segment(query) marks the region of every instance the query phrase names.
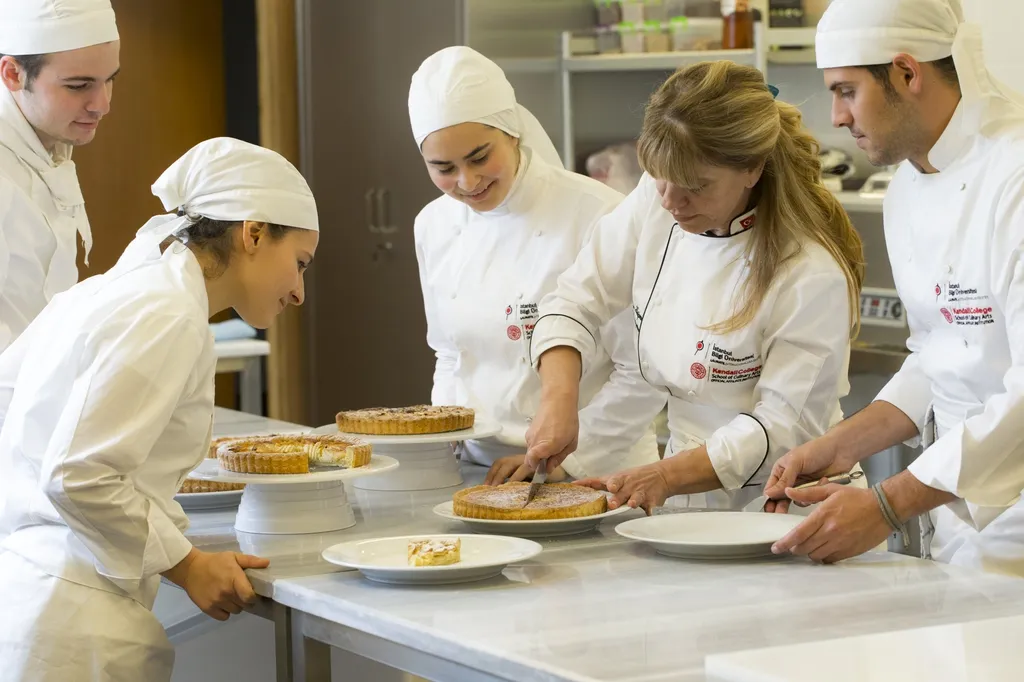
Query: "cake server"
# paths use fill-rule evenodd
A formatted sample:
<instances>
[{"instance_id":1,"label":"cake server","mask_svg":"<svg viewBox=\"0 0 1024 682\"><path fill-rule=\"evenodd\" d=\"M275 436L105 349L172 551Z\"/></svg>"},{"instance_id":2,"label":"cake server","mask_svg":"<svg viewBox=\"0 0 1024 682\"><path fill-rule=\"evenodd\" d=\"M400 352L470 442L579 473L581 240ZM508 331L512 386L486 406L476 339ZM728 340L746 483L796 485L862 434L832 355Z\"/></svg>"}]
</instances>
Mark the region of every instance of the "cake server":
<instances>
[{"instance_id":1,"label":"cake server","mask_svg":"<svg viewBox=\"0 0 1024 682\"><path fill-rule=\"evenodd\" d=\"M539 464L537 469L534 473L528 492L527 498L524 507L527 506L536 495L541 486L545 483L547 476L547 462L542 460Z\"/></svg>"}]
</instances>

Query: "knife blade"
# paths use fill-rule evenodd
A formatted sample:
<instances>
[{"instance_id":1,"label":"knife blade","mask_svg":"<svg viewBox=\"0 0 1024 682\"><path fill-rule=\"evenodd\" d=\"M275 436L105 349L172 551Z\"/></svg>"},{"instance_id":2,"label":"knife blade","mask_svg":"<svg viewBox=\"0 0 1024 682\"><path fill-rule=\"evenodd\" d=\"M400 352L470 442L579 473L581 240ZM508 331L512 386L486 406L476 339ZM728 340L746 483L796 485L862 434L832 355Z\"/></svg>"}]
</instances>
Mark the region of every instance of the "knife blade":
<instances>
[{"instance_id":1,"label":"knife blade","mask_svg":"<svg viewBox=\"0 0 1024 682\"><path fill-rule=\"evenodd\" d=\"M545 483L547 476L547 461L541 461L533 476L528 492L527 498L524 507L528 505L536 495L540 488Z\"/></svg>"}]
</instances>

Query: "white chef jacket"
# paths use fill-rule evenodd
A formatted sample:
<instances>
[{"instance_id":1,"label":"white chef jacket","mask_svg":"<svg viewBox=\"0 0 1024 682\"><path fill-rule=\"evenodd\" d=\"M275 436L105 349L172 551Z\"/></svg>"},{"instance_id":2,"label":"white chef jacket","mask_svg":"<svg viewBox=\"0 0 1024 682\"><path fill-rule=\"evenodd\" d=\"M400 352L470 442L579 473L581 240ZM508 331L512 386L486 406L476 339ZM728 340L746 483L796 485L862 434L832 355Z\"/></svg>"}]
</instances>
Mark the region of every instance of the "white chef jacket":
<instances>
[{"instance_id":1,"label":"white chef jacket","mask_svg":"<svg viewBox=\"0 0 1024 682\"><path fill-rule=\"evenodd\" d=\"M899 407L923 432L932 411L938 438L908 469L922 483L962 498L932 513L936 528L931 555L939 560L1024 576L1024 507L1019 500L1024 483L1024 175L1024 108L995 94L983 107L980 126L976 102L962 101L928 158L939 173L922 175L907 161L897 171L884 201L885 235L895 283L908 315L910 356L877 398ZM974 77L965 71L960 80Z\"/></svg>"},{"instance_id":2,"label":"white chef jacket","mask_svg":"<svg viewBox=\"0 0 1024 682\"><path fill-rule=\"evenodd\" d=\"M428 343L436 354L432 404L474 407L482 421L499 424L504 431L497 438L467 442L462 455L475 462L489 465L498 457L525 453L528 422L539 406L540 382L529 361L529 348L541 298L554 290L558 276L569 268L600 218L620 202L623 196L595 180L554 167L524 147L517 176L505 202L494 210L480 214L449 196L441 196L422 209L415 222L415 240L428 327ZM572 477L602 475L658 460L656 439L649 427L666 400L639 377L630 316L626 315L602 327L602 344L596 350L580 389L580 448L562 465Z\"/></svg>"},{"instance_id":3,"label":"white chef jacket","mask_svg":"<svg viewBox=\"0 0 1024 682\"><path fill-rule=\"evenodd\" d=\"M123 267L125 256L113 270L80 283L54 299L0 359L0 385L14 385L0 437L0 548L16 553L48 575L131 598L151 609L161 574L181 561L192 547L183 534L188 519L173 498L185 476L203 460L211 437L216 359L203 271L191 251L176 243L161 255L156 247L133 267Z\"/></svg>"},{"instance_id":4,"label":"white chef jacket","mask_svg":"<svg viewBox=\"0 0 1024 682\"><path fill-rule=\"evenodd\" d=\"M85 247L86 263L91 243L91 233L75 166L71 159L71 146L58 142L52 156L44 147L7 89L0 86L0 351L6 348L28 325L54 295L71 287L78 281L77 263L78 235L82 236Z\"/></svg>"},{"instance_id":5,"label":"white chef jacket","mask_svg":"<svg viewBox=\"0 0 1024 682\"><path fill-rule=\"evenodd\" d=\"M533 362L551 348L568 345L581 351L586 367L594 356L601 324L625 308L633 311L641 371L648 382L667 392L671 455L704 445L724 489L673 501L674 505L740 509L759 495L775 461L793 447L818 437L842 418L838 400L848 392L850 309L846 278L833 258L819 245L807 243L780 270L753 321L741 330L713 335L707 328L730 317L737 302L733 296L747 276L747 246L757 227L754 210L734 219L728 237L685 233L661 206L654 179L645 173L637 188L602 221L573 267L560 278L557 290L543 300L533 339Z\"/></svg>"}]
</instances>

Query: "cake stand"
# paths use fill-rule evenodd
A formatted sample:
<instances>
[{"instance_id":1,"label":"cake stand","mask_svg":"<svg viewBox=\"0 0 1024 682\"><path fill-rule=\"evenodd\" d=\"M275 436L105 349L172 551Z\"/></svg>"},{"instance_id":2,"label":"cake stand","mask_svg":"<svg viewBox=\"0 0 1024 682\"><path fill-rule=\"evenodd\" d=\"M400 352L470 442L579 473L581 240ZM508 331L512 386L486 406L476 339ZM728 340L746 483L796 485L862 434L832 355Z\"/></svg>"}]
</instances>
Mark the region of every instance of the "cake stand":
<instances>
[{"instance_id":1,"label":"cake stand","mask_svg":"<svg viewBox=\"0 0 1024 682\"><path fill-rule=\"evenodd\" d=\"M374 454L385 455L398 461L401 465L397 472L358 480L353 485L359 489L381 491L412 491L440 489L462 485L463 481L458 462L454 454L453 443L490 437L502 432L500 426L477 422L472 428L444 433L401 436L385 436L354 434L346 434L372 443ZM313 430L312 434L323 435L340 433L334 423Z\"/></svg>"},{"instance_id":2,"label":"cake stand","mask_svg":"<svg viewBox=\"0 0 1024 682\"><path fill-rule=\"evenodd\" d=\"M220 482L245 484L234 527L241 532L260 534L293 534L320 533L341 530L355 525L356 520L345 489L345 481L382 474L398 468L399 462L390 457L373 454L369 465L351 469L332 467L314 467L308 474L242 474L221 469L217 460L206 458L191 475L195 478Z\"/></svg>"}]
</instances>

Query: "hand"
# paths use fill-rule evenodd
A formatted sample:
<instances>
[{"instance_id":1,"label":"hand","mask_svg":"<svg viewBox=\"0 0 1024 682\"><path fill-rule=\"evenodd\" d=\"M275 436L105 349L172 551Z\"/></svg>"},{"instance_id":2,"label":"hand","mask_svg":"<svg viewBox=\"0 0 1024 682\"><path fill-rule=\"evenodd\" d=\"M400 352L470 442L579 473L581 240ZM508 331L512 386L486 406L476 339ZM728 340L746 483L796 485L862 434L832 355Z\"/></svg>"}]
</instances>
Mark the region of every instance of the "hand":
<instances>
[{"instance_id":1,"label":"hand","mask_svg":"<svg viewBox=\"0 0 1024 682\"><path fill-rule=\"evenodd\" d=\"M802 523L772 546L773 553L780 554L786 552L807 556L813 560L825 563L832 563L861 554L879 545L892 532L881 513L874 493L869 489L859 489L833 484L799 490L788 488L785 493L794 501L806 504L821 503Z\"/></svg>"},{"instance_id":2,"label":"hand","mask_svg":"<svg viewBox=\"0 0 1024 682\"><path fill-rule=\"evenodd\" d=\"M547 470L551 474L578 446L579 421L578 410L575 399L563 397L543 399L539 408L526 433L526 440L528 448L525 458L525 466L531 471L537 470L542 462L546 462Z\"/></svg>"},{"instance_id":3,"label":"hand","mask_svg":"<svg viewBox=\"0 0 1024 682\"><path fill-rule=\"evenodd\" d=\"M849 471L856 462L843 463L827 436L807 442L790 451L775 463L764 489L764 495L768 498L764 510L770 513L788 513L790 502L786 495L786 489L791 488L801 483L818 480L826 476Z\"/></svg>"},{"instance_id":4,"label":"hand","mask_svg":"<svg viewBox=\"0 0 1024 682\"><path fill-rule=\"evenodd\" d=\"M494 486L502 484L507 480L512 481L522 481L531 476L534 470L525 465L526 454L518 455L500 458L493 463L485 478L484 485ZM562 481L567 478L567 474L562 467L558 467L549 474L547 481L552 483Z\"/></svg>"},{"instance_id":5,"label":"hand","mask_svg":"<svg viewBox=\"0 0 1024 682\"><path fill-rule=\"evenodd\" d=\"M196 605L206 614L218 620L227 620L231 614L237 614L255 601L256 595L243 569L251 568L266 568L270 562L266 559L234 552L207 553L194 549L178 566L167 572L167 577L181 586Z\"/></svg>"},{"instance_id":6,"label":"hand","mask_svg":"<svg viewBox=\"0 0 1024 682\"><path fill-rule=\"evenodd\" d=\"M608 504L610 509L615 509L626 503L631 508L641 507L650 516L654 508L662 505L672 493L664 471L664 460L654 463L622 471L610 476L580 480L576 484L614 493Z\"/></svg>"}]
</instances>

